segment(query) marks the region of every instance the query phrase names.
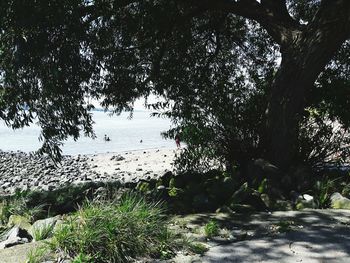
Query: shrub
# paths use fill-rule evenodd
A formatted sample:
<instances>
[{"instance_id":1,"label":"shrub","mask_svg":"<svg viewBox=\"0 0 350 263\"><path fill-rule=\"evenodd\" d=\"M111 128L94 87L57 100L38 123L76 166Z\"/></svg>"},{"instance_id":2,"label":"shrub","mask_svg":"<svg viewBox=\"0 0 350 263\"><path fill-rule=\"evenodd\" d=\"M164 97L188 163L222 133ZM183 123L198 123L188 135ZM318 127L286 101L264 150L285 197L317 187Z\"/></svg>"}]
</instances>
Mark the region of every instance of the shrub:
<instances>
[{"instance_id":1,"label":"shrub","mask_svg":"<svg viewBox=\"0 0 350 263\"><path fill-rule=\"evenodd\" d=\"M16 199L14 198L12 199L6 200L2 200L0 203L0 223L4 224L8 222L9 217L12 215L18 215L22 216L26 218L30 221L32 222L41 217L42 217L44 211L43 209L44 205L38 205L30 207L27 204L26 200L23 198Z\"/></svg>"},{"instance_id":2,"label":"shrub","mask_svg":"<svg viewBox=\"0 0 350 263\"><path fill-rule=\"evenodd\" d=\"M219 227L217 222L213 220L211 220L205 225L204 229L205 235L209 238L216 236L219 234Z\"/></svg>"},{"instance_id":3,"label":"shrub","mask_svg":"<svg viewBox=\"0 0 350 263\"><path fill-rule=\"evenodd\" d=\"M102 262L126 262L138 257L145 256L153 256L162 257L162 255L168 255L172 251L171 242L173 236L168 230L166 226L166 221L163 215L163 209L159 203L148 202L142 197L132 194L126 194L121 199L119 203L115 201L96 202L88 202L83 205L75 215L65 220L55 233L51 245L53 249L67 253L70 257L75 258L75 262L80 262L78 257L93 258L95 263Z\"/></svg>"}]
</instances>

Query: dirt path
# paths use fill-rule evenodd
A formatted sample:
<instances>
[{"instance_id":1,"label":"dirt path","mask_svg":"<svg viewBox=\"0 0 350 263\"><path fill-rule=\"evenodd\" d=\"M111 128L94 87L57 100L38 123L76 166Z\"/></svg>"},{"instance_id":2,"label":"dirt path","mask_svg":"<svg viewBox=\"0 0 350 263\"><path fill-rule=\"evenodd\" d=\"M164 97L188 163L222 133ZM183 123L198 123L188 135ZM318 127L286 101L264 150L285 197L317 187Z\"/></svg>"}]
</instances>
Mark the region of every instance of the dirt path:
<instances>
[{"instance_id":1,"label":"dirt path","mask_svg":"<svg viewBox=\"0 0 350 263\"><path fill-rule=\"evenodd\" d=\"M176 258L166 262L187 263L228 263L232 262L243 263L295 263L299 262L308 263L341 263L350 262L350 210L305 210L301 211L295 211L251 214L251 215L215 213L209 214L198 214L175 217L173 227L181 228L187 234L191 233L190 239L205 244L209 249L203 256L179 254ZM15 263L24 262L26 255L37 243L32 243L13 247L9 249L0 250L0 263ZM210 220L216 220L227 238L221 237L206 239L200 230Z\"/></svg>"},{"instance_id":2,"label":"dirt path","mask_svg":"<svg viewBox=\"0 0 350 263\"><path fill-rule=\"evenodd\" d=\"M266 213L262 213L251 215L218 215L212 214L188 217L188 225L195 224L202 225L210 218L215 219L222 224L227 224L228 229L230 224L233 229L239 229L247 232L244 240L234 239L229 241L221 239L208 241L210 249L201 257L188 257L180 256L173 261L181 263L190 262L215 262L219 263L232 262L244 262L251 263L255 262L272 263L272 262L281 263L303 262L312 263L330 262L333 263L337 262L341 263L350 262L350 211L342 210L306 210L302 211L295 211Z\"/></svg>"}]
</instances>

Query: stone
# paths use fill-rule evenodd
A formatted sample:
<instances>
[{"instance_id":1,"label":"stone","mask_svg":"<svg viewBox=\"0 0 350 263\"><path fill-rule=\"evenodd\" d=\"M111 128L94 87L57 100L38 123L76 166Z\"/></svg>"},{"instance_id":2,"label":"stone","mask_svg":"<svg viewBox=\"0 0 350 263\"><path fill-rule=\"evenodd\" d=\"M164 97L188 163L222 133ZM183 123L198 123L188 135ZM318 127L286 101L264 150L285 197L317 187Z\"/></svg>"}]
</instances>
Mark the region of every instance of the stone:
<instances>
[{"instance_id":1,"label":"stone","mask_svg":"<svg viewBox=\"0 0 350 263\"><path fill-rule=\"evenodd\" d=\"M27 218L23 216L19 215L11 215L9 218L7 226L10 228L11 227L17 226L28 231L31 227L30 220Z\"/></svg>"},{"instance_id":2,"label":"stone","mask_svg":"<svg viewBox=\"0 0 350 263\"><path fill-rule=\"evenodd\" d=\"M35 221L29 231L29 233L31 233L32 234L34 230L37 230L49 227L53 229L54 229L55 226L57 222L60 218L60 216L57 216L53 217L40 220Z\"/></svg>"},{"instance_id":3,"label":"stone","mask_svg":"<svg viewBox=\"0 0 350 263\"><path fill-rule=\"evenodd\" d=\"M297 210L301 210L307 208L315 209L319 207L318 206L313 197L313 196L306 194L305 194L298 197L296 203L296 208Z\"/></svg>"},{"instance_id":4,"label":"stone","mask_svg":"<svg viewBox=\"0 0 350 263\"><path fill-rule=\"evenodd\" d=\"M246 182L243 184L242 184L240 188L234 192L231 198L230 203L235 203L233 204L241 203L244 198L250 193L250 189L248 187L248 183Z\"/></svg>"},{"instance_id":5,"label":"stone","mask_svg":"<svg viewBox=\"0 0 350 263\"><path fill-rule=\"evenodd\" d=\"M265 193L262 193L260 196L260 197L262 201L265 205L267 208L271 208L272 207L272 203L269 196Z\"/></svg>"},{"instance_id":6,"label":"stone","mask_svg":"<svg viewBox=\"0 0 350 263\"><path fill-rule=\"evenodd\" d=\"M306 201L310 201L314 200L313 196L306 194L304 194L303 197Z\"/></svg>"},{"instance_id":7,"label":"stone","mask_svg":"<svg viewBox=\"0 0 350 263\"><path fill-rule=\"evenodd\" d=\"M162 176L161 176L163 184L165 185L169 185L169 183L172 177L173 177L173 173L170 171L165 172Z\"/></svg>"},{"instance_id":8,"label":"stone","mask_svg":"<svg viewBox=\"0 0 350 263\"><path fill-rule=\"evenodd\" d=\"M331 207L334 209L343 209L350 210L350 199L347 198L342 196L340 193L336 192L337 193L332 194L330 198L331 203Z\"/></svg>"},{"instance_id":9,"label":"stone","mask_svg":"<svg viewBox=\"0 0 350 263\"><path fill-rule=\"evenodd\" d=\"M159 185L157 188L157 190L163 190L167 188L163 185Z\"/></svg>"},{"instance_id":10,"label":"stone","mask_svg":"<svg viewBox=\"0 0 350 263\"><path fill-rule=\"evenodd\" d=\"M0 249L2 249L14 246L20 244L22 244L30 242L32 239L31 235L25 230L20 228L17 226L13 228L5 235L5 240L1 242L0 243Z\"/></svg>"},{"instance_id":11,"label":"stone","mask_svg":"<svg viewBox=\"0 0 350 263\"><path fill-rule=\"evenodd\" d=\"M222 182L217 183L217 184L220 188L218 189L217 196L218 196L223 199L226 199L230 197L234 192L235 187L235 183L233 179L230 177L226 177L224 178L223 178Z\"/></svg>"},{"instance_id":12,"label":"stone","mask_svg":"<svg viewBox=\"0 0 350 263\"><path fill-rule=\"evenodd\" d=\"M209 202L209 200L207 196L203 194L197 194L199 195L195 195L193 199L192 206L196 209L200 211L203 211L208 210Z\"/></svg>"},{"instance_id":13,"label":"stone","mask_svg":"<svg viewBox=\"0 0 350 263\"><path fill-rule=\"evenodd\" d=\"M247 170L247 175L249 176L249 180L252 182L258 182L259 184L265 179L271 182L279 181L281 177L280 170L274 165L263 159L256 159L248 165Z\"/></svg>"},{"instance_id":14,"label":"stone","mask_svg":"<svg viewBox=\"0 0 350 263\"><path fill-rule=\"evenodd\" d=\"M34 242L17 245L15 246L0 250L0 262L3 263L17 263L28 262L28 256L27 256L30 252L31 251L35 250L35 249L43 246L43 244L40 240L39 242Z\"/></svg>"},{"instance_id":15,"label":"stone","mask_svg":"<svg viewBox=\"0 0 350 263\"><path fill-rule=\"evenodd\" d=\"M9 182L5 182L1 187L5 189L11 186L11 183Z\"/></svg>"},{"instance_id":16,"label":"stone","mask_svg":"<svg viewBox=\"0 0 350 263\"><path fill-rule=\"evenodd\" d=\"M273 206L275 207L272 207L276 210L283 211L291 211L293 210L293 206L292 206L291 202L284 200L276 200L276 201Z\"/></svg>"}]
</instances>

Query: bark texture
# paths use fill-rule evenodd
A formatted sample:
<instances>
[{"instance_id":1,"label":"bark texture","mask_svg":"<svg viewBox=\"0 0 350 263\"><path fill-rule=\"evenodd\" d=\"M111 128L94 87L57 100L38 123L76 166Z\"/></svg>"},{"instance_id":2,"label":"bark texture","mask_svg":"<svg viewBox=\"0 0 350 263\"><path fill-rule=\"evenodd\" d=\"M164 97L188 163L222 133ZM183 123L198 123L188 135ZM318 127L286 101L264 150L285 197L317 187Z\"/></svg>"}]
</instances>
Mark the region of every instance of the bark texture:
<instances>
[{"instance_id":1,"label":"bark texture","mask_svg":"<svg viewBox=\"0 0 350 263\"><path fill-rule=\"evenodd\" d=\"M297 33L291 31L292 36L288 37L286 41L281 43L282 61L278 72L271 88L270 99L267 111L267 158L276 165L285 170L289 168L294 162L298 149L298 126L301 115L304 109L308 94L317 78L334 54L349 36L350 28L350 1L324 1L311 23L303 29Z\"/></svg>"},{"instance_id":2,"label":"bark texture","mask_svg":"<svg viewBox=\"0 0 350 263\"><path fill-rule=\"evenodd\" d=\"M267 111L266 136L263 140L267 159L285 171L294 163L298 148L298 124L304 109L308 94L317 78L334 54L350 36L350 0L322 0L318 11L310 22L305 25L293 19L288 10L286 0L263 0L259 1L251 0L217 0L215 5L235 14L257 21L280 46L282 57L282 62L269 91L270 95Z\"/></svg>"}]
</instances>

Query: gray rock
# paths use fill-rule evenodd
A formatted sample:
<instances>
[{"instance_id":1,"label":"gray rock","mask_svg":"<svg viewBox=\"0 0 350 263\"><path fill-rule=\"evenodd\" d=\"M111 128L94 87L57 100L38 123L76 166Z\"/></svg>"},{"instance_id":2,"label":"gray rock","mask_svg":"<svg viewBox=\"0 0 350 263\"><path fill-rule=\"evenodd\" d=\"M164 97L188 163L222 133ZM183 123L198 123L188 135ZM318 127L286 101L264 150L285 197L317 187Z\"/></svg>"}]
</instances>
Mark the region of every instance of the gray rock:
<instances>
[{"instance_id":1,"label":"gray rock","mask_svg":"<svg viewBox=\"0 0 350 263\"><path fill-rule=\"evenodd\" d=\"M40 230L49 227L53 230L58 220L60 220L60 216L56 216L54 217L48 218L36 221L37 222L34 222L29 232L30 233L32 234L34 230Z\"/></svg>"},{"instance_id":2,"label":"gray rock","mask_svg":"<svg viewBox=\"0 0 350 263\"><path fill-rule=\"evenodd\" d=\"M163 185L159 185L157 188L157 190L163 190L167 188Z\"/></svg>"},{"instance_id":3,"label":"gray rock","mask_svg":"<svg viewBox=\"0 0 350 263\"><path fill-rule=\"evenodd\" d=\"M307 208L315 209L319 207L315 201L313 196L307 194L303 194L298 197L296 203L296 208L299 210Z\"/></svg>"},{"instance_id":4,"label":"gray rock","mask_svg":"<svg viewBox=\"0 0 350 263\"><path fill-rule=\"evenodd\" d=\"M331 202L331 207L335 209L345 209L350 210L350 199L347 198L342 196L340 193L336 192L337 193L332 194L330 198Z\"/></svg>"},{"instance_id":5,"label":"gray rock","mask_svg":"<svg viewBox=\"0 0 350 263\"><path fill-rule=\"evenodd\" d=\"M5 240L2 242L0 242L0 249L2 249L14 246L20 244L22 244L30 242L32 239L31 235L25 230L18 227L13 227L5 236Z\"/></svg>"}]
</instances>

